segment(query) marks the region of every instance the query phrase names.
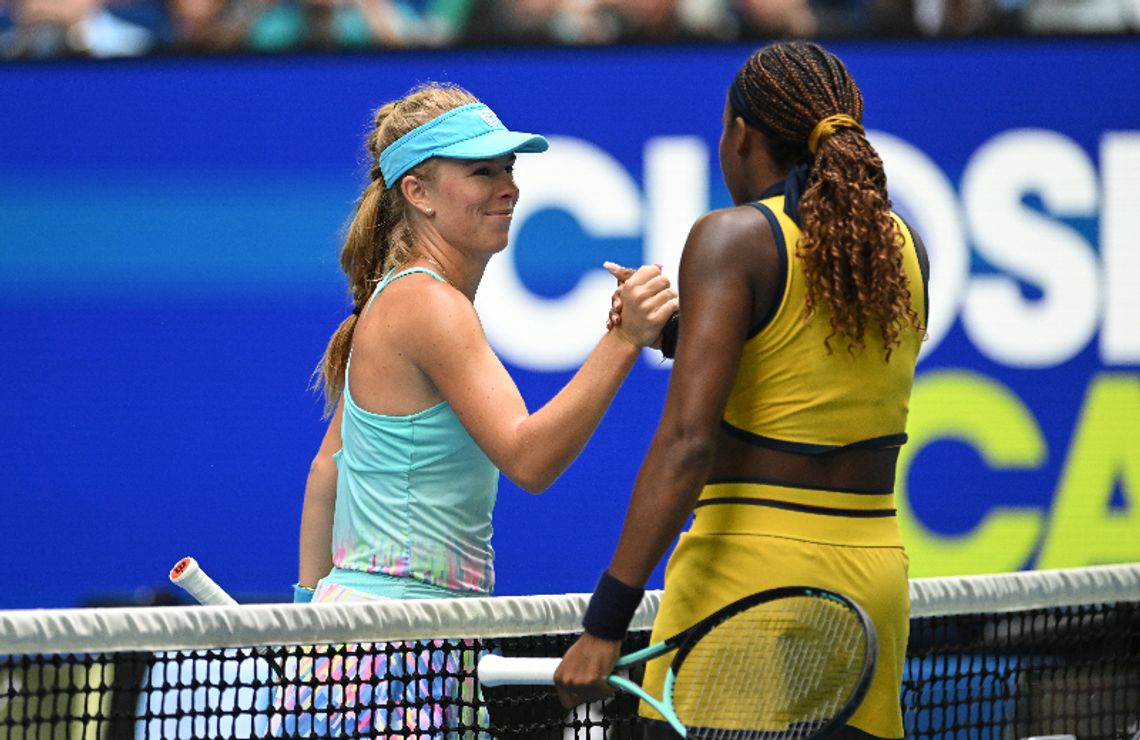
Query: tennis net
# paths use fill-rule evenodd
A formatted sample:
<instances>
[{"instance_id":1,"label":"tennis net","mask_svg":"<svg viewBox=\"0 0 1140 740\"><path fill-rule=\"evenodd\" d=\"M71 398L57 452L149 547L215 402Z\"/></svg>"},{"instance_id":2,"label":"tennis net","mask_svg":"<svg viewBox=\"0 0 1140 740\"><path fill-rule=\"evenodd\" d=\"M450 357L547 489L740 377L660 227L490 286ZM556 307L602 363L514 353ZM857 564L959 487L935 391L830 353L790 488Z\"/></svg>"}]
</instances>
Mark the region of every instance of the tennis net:
<instances>
[{"instance_id":1,"label":"tennis net","mask_svg":"<svg viewBox=\"0 0 1140 740\"><path fill-rule=\"evenodd\" d=\"M474 674L478 656L491 651L513 656L558 656L574 641L588 594L312 605L191 606L0 611L0 739L89 738L369 737L426 739L545 738L595 740L637 737L636 703L626 695L568 712L560 707L552 690L539 687L477 687ZM901 701L908 737L974 740L1056 735L1121 740L1140 739L1140 564L969 577L911 580L912 623ZM636 616L625 649L645 646L660 593L649 592Z\"/></svg>"}]
</instances>

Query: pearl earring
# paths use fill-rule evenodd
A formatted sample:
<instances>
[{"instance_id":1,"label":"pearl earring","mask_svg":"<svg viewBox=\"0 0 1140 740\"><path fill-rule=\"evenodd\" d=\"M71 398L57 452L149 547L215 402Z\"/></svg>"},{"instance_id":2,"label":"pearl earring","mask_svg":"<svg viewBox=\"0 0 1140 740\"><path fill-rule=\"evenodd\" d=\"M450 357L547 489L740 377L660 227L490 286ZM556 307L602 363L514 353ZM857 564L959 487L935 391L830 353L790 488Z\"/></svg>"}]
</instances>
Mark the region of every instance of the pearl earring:
<instances>
[{"instance_id":1,"label":"pearl earring","mask_svg":"<svg viewBox=\"0 0 1140 740\"><path fill-rule=\"evenodd\" d=\"M434 216L435 212L434 209L429 207L425 211L426 215L430 217Z\"/></svg>"}]
</instances>

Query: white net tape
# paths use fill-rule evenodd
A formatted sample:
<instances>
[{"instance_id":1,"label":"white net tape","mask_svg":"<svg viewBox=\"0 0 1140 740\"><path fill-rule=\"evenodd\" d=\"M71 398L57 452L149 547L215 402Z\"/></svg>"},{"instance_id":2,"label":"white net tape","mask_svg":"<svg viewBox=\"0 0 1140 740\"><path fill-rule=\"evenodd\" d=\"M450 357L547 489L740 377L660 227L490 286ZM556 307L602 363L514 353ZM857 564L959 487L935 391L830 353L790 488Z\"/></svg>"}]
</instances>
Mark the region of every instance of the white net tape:
<instances>
[{"instance_id":1,"label":"white net tape","mask_svg":"<svg viewBox=\"0 0 1140 740\"><path fill-rule=\"evenodd\" d=\"M199 649L325 643L578 633L589 594L550 595L307 605L281 604L222 606L152 607L0 611L0 655ZM913 579L910 588L913 617L995 612L1068 605L1140 601L1140 565L1134 564L950 578ZM660 600L660 591L648 591L630 628L649 629Z\"/></svg>"}]
</instances>

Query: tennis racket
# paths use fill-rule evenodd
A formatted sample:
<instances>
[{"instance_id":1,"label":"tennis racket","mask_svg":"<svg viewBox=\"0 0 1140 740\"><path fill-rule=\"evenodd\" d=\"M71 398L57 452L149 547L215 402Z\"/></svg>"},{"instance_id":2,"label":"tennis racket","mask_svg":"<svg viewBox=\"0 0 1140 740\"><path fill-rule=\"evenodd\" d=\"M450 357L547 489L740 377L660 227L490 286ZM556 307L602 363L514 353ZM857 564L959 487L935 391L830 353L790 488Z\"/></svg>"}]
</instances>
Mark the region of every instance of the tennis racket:
<instances>
[{"instance_id":1,"label":"tennis racket","mask_svg":"<svg viewBox=\"0 0 1140 740\"><path fill-rule=\"evenodd\" d=\"M815 587L790 586L763 591L738 600L670 638L619 658L615 668L626 669L674 651L659 699L623 675L608 676L611 686L634 694L653 706L682 738L726 740L816 740L832 736L855 711L869 688L876 662L877 640L873 623L862 607L842 594ZM560 658L507 658L489 654L481 659L476 670L479 680L487 686L506 684L551 685Z\"/></svg>"},{"instance_id":2,"label":"tennis racket","mask_svg":"<svg viewBox=\"0 0 1140 740\"><path fill-rule=\"evenodd\" d=\"M208 606L231 606L238 605L237 601L233 598L206 573L193 557L185 557L178 561L171 570L169 576L172 583L181 587L201 604ZM260 648L254 648L255 652L262 657L278 679L285 680L285 674L282 668L267 650Z\"/></svg>"},{"instance_id":3,"label":"tennis racket","mask_svg":"<svg viewBox=\"0 0 1140 740\"><path fill-rule=\"evenodd\" d=\"M202 570L195 559L191 557L185 557L178 561L171 570L169 577L172 583L181 587L199 602L204 605L226 606L234 605L238 603Z\"/></svg>"}]
</instances>

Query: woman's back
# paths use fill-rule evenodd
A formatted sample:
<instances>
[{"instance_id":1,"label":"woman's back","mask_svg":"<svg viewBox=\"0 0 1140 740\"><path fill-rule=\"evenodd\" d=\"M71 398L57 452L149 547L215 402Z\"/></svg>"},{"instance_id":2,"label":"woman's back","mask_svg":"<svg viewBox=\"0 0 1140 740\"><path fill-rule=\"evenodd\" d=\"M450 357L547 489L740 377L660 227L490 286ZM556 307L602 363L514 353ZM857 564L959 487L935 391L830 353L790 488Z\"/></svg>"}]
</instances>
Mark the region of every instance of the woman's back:
<instances>
[{"instance_id":1,"label":"woman's back","mask_svg":"<svg viewBox=\"0 0 1140 740\"><path fill-rule=\"evenodd\" d=\"M348 363L341 429L342 449L335 454L338 472L332 540L333 564L340 570L403 577L449 590L489 594L493 588L492 513L497 493L499 472L467 432L447 402L440 399L407 356L408 343L398 344L400 329L407 331L405 305L444 279L426 268L415 268L385 275L363 312ZM357 385L366 386L368 402L361 400ZM396 295L395 285L405 281L406 291Z\"/></svg>"},{"instance_id":2,"label":"woman's back","mask_svg":"<svg viewBox=\"0 0 1140 740\"><path fill-rule=\"evenodd\" d=\"M897 448L904 443L909 398L922 334L914 326L899 334L899 342L888 354L882 336L871 328L859 349L835 339L826 307L805 319L804 310L807 283L803 265L796 253L801 231L784 210L784 195L770 195L750 205L763 215L771 229L759 234L754 248L775 252L776 275L755 286L756 293L770 292L763 317L753 325L744 344L721 424L721 442L713 479L744 477L754 480L766 477L787 482L882 491L891 489ZM913 311L926 315L925 262L906 225L896 217Z\"/></svg>"}]
</instances>

